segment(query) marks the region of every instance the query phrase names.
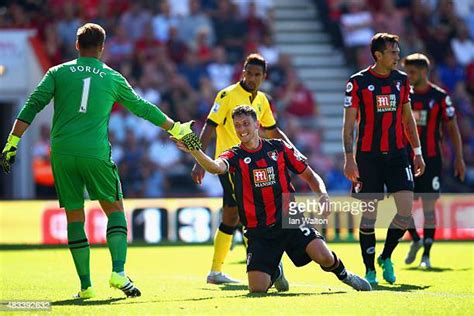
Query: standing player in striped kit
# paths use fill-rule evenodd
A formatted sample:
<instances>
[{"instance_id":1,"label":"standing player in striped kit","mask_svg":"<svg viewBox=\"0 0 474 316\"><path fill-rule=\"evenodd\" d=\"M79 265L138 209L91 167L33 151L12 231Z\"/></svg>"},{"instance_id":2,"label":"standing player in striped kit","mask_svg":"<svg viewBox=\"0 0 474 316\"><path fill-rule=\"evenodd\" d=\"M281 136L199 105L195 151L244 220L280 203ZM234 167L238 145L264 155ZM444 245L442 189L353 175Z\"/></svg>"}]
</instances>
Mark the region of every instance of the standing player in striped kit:
<instances>
[{"instance_id":1,"label":"standing player in striped kit","mask_svg":"<svg viewBox=\"0 0 474 316\"><path fill-rule=\"evenodd\" d=\"M383 278L390 283L394 283L396 279L391 259L391 255L410 223L413 200L413 177L403 133L404 131L414 151L413 163L415 177L423 174L425 166L421 153L421 149L415 121L412 114L409 96L410 88L407 75L395 69L400 58L399 38L395 35L384 33L377 33L372 39L370 48L375 64L353 75L347 83L346 88L343 134L343 144L345 152L345 161L344 170L345 176L353 182L353 196L366 202L384 199L384 186L394 196L397 212L389 227L383 251L376 261L383 270ZM362 255L366 270L366 279L372 284L378 284L375 269L375 224L377 213L376 211L362 213L359 236ZM354 131L356 120L358 131L357 136L356 155L353 151Z\"/></svg>"},{"instance_id":2,"label":"standing player in striped kit","mask_svg":"<svg viewBox=\"0 0 474 316\"><path fill-rule=\"evenodd\" d=\"M413 239L409 252L405 260L406 265L415 261L417 251L424 246L424 250L420 266L426 269L431 269L430 252L435 236L436 220L435 205L440 193L441 181L442 161L440 145L441 135L441 124L447 127L448 133L455 149L454 174L464 181L465 171L465 164L463 159L462 142L456 119L455 109L449 96L444 90L430 82L428 78L430 63L428 58L424 54L416 53L405 57L403 63L413 89L411 96L412 108L420 137L422 152L426 165L426 172L421 176L415 179L415 198L421 197L424 215L424 227L423 242L420 238L413 223L408 231Z\"/></svg>"}]
</instances>

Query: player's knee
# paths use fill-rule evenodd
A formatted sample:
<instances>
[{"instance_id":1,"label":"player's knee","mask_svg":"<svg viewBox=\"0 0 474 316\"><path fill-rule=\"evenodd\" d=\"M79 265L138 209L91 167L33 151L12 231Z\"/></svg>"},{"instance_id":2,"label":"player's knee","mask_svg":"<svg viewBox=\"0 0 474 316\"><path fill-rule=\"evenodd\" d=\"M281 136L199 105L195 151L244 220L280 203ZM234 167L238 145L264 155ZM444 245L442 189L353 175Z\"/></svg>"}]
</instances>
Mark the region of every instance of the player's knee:
<instances>
[{"instance_id":1,"label":"player's knee","mask_svg":"<svg viewBox=\"0 0 474 316\"><path fill-rule=\"evenodd\" d=\"M266 293L268 290L268 286L265 285L260 283L255 283L257 284L249 284L249 292L252 293Z\"/></svg>"},{"instance_id":2,"label":"player's knee","mask_svg":"<svg viewBox=\"0 0 474 316\"><path fill-rule=\"evenodd\" d=\"M222 219L222 223L223 223L228 226L234 227L238 225L239 221L239 217L237 207L231 207L225 206L223 209Z\"/></svg>"},{"instance_id":3,"label":"player's knee","mask_svg":"<svg viewBox=\"0 0 474 316\"><path fill-rule=\"evenodd\" d=\"M391 223L389 228L395 229L399 229L406 230L410 225L412 217L411 215L409 216L405 216L401 214L397 213L393 219Z\"/></svg>"}]
</instances>

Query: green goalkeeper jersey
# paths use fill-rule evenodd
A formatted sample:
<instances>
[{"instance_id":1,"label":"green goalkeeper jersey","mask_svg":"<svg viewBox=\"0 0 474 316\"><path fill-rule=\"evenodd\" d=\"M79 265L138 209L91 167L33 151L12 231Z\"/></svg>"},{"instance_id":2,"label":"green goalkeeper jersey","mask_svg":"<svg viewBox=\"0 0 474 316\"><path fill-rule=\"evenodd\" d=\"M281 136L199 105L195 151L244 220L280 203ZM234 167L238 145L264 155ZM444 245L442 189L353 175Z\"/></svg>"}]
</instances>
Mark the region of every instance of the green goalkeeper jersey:
<instances>
[{"instance_id":1,"label":"green goalkeeper jersey","mask_svg":"<svg viewBox=\"0 0 474 316\"><path fill-rule=\"evenodd\" d=\"M113 104L117 102L129 109L134 114L160 126L165 122L166 117L156 106L139 97L134 91L125 78L118 72L110 68L98 59L90 57L79 57L78 59L50 68L26 102L19 114L18 119L27 123L31 123L36 115L54 98L54 112L51 133L51 149L53 153L65 154L103 159L110 159L111 148L108 138L108 124Z\"/></svg>"}]
</instances>

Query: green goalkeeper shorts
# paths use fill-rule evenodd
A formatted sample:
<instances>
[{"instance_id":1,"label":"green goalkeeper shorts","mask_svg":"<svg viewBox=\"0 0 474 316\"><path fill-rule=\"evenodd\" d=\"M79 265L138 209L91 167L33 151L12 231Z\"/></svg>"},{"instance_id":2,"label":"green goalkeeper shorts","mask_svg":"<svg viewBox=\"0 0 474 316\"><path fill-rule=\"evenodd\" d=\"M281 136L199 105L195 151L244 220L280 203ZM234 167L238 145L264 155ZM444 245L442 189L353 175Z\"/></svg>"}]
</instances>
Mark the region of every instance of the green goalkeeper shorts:
<instances>
[{"instance_id":1,"label":"green goalkeeper shorts","mask_svg":"<svg viewBox=\"0 0 474 316\"><path fill-rule=\"evenodd\" d=\"M64 207L67 210L76 210L84 207L84 189L86 189L91 200L97 200L113 202L123 198L120 180L116 165L110 160L103 160L55 153L51 152L51 162L55 183L56 190L59 198L60 207Z\"/></svg>"}]
</instances>

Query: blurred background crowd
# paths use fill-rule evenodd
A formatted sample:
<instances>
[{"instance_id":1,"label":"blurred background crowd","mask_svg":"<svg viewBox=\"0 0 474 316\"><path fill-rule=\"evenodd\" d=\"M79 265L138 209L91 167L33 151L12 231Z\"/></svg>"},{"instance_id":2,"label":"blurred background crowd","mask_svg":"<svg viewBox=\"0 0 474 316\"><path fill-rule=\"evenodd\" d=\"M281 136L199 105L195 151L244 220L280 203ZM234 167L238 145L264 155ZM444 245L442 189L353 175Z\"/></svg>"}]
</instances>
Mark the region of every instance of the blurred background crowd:
<instances>
[{"instance_id":1,"label":"blurred background crowd","mask_svg":"<svg viewBox=\"0 0 474 316\"><path fill-rule=\"evenodd\" d=\"M265 57L269 65L268 77L261 89L269 95L279 125L308 158L311 165L325 180L330 192L347 193L351 188L342 171L342 154L328 156L321 153L321 134L325 132L316 124L318 113L317 100L297 75L290 55L282 53L274 42L274 0L133 0L50 0L46 1L20 0L4 2L0 10L0 28L36 28L52 65L76 58L77 54L74 48L77 28L85 22L94 22L103 26L108 34L103 59L107 64L124 75L140 96L157 105L174 119L182 121L197 120L196 129L200 131L218 90L240 80L245 55L257 51ZM457 118L464 141L464 157L468 166L466 183L461 183L452 176L453 149L450 143L445 141L443 149L445 179L443 190L451 192L472 192L474 188L474 41L474 15L470 0L315 0L319 15L335 47L344 51L348 67L355 72L372 64L369 47L371 37L377 32L388 32L400 35L403 56L416 52L423 52L429 56L432 62L431 80L451 93L458 114ZM113 147L112 157L119 169L125 196L131 198L187 196L220 196L221 188L216 177L206 175L203 185L196 187L190 176L193 160L178 150L165 133L146 121L134 116L117 103L109 121L110 141ZM33 168L37 197L54 197L55 193L49 163L49 126L42 126L40 136L34 148ZM309 189L296 180L297 189L301 192ZM343 112L342 102L345 91L341 91L341 117Z\"/></svg>"}]
</instances>

